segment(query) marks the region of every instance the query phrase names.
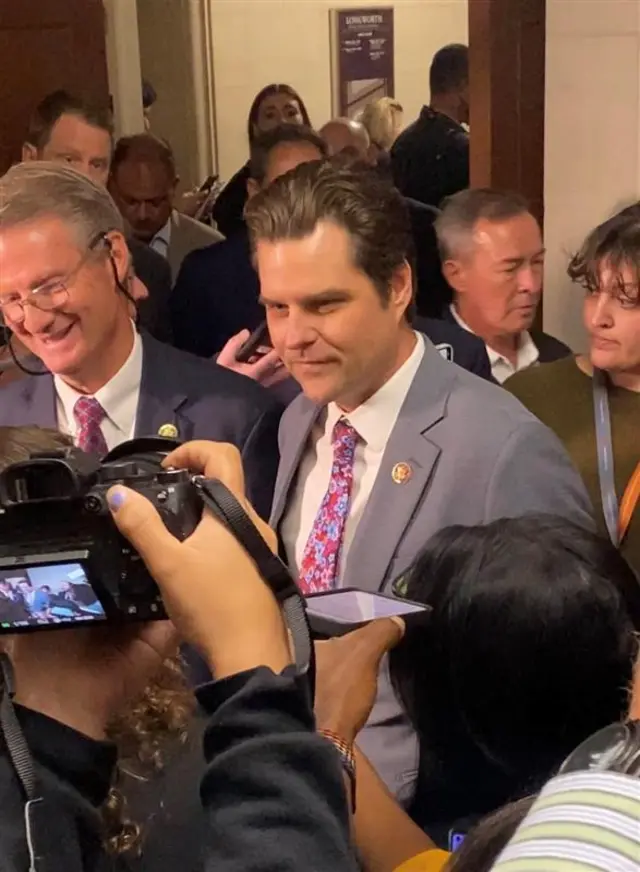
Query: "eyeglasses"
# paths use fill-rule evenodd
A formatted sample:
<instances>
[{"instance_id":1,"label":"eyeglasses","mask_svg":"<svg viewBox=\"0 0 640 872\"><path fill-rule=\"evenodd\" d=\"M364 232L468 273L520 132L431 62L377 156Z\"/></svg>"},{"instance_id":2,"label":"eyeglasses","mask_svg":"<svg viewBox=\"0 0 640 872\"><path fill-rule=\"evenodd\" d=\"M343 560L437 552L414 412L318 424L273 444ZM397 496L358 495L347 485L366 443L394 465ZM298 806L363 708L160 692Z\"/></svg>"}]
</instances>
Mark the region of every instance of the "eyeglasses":
<instances>
[{"instance_id":1,"label":"eyeglasses","mask_svg":"<svg viewBox=\"0 0 640 872\"><path fill-rule=\"evenodd\" d=\"M106 233L102 232L90 241L88 248L74 269L64 277L51 280L40 286L32 289L23 297L17 294L0 299L0 312L5 319L15 324L23 323L25 317L25 306L32 306L42 311L53 311L64 305L68 301L69 290L73 285L79 273L101 244L109 245L109 240Z\"/></svg>"}]
</instances>

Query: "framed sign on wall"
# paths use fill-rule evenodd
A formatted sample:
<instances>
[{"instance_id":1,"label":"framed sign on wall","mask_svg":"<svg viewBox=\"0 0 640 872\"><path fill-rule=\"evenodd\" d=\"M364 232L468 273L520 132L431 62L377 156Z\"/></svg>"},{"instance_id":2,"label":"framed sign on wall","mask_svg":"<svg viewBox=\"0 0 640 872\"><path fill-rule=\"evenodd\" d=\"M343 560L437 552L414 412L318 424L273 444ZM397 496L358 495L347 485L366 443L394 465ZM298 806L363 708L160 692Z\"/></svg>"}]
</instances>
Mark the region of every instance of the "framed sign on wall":
<instances>
[{"instance_id":1,"label":"framed sign on wall","mask_svg":"<svg viewBox=\"0 0 640 872\"><path fill-rule=\"evenodd\" d=\"M333 115L351 117L370 102L385 96L394 97L394 9L386 6L354 9L335 9L330 11L332 45Z\"/></svg>"}]
</instances>

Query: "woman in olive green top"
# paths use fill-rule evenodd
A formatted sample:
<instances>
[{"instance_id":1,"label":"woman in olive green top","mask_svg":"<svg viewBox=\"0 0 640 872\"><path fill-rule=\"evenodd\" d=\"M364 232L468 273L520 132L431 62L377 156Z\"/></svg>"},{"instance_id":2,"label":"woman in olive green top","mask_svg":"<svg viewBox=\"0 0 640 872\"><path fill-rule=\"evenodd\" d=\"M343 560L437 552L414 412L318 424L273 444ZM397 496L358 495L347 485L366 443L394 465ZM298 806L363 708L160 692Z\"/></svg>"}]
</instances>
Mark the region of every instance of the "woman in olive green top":
<instances>
[{"instance_id":1,"label":"woman in olive green top","mask_svg":"<svg viewBox=\"0 0 640 872\"><path fill-rule=\"evenodd\" d=\"M607 374L616 494L620 501L640 458L640 217L631 211L626 211L597 227L588 237L569 267L569 276L587 290L583 313L584 321L589 337L589 350L586 356L565 359L516 374L504 384L527 408L558 435L581 473L594 505L598 522L604 534L608 536L602 504L597 448L592 375L595 367ZM640 576L640 504L636 509L621 547L622 552Z\"/></svg>"}]
</instances>

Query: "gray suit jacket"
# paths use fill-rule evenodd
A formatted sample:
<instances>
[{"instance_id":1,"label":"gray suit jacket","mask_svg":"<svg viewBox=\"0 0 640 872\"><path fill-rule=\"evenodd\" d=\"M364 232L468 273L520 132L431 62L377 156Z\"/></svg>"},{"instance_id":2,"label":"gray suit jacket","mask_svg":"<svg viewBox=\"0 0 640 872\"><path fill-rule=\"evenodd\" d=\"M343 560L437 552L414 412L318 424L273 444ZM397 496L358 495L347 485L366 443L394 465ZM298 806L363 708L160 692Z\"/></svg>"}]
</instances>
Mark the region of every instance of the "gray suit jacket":
<instances>
[{"instance_id":1,"label":"gray suit jacket","mask_svg":"<svg viewBox=\"0 0 640 872\"><path fill-rule=\"evenodd\" d=\"M213 244L221 241L225 238L216 230L179 212L174 209L171 219L171 232L169 249L167 258L171 269L173 283L175 282L183 260L190 252Z\"/></svg>"},{"instance_id":2,"label":"gray suit jacket","mask_svg":"<svg viewBox=\"0 0 640 872\"><path fill-rule=\"evenodd\" d=\"M425 354L391 433L374 486L351 546L341 578L341 585L375 591L384 590L408 569L434 532L453 524L475 525L534 512L555 513L592 528L592 509L582 481L557 437L499 386L490 383L445 360L427 339ZM397 792L414 776L418 749L408 724L403 717L384 675L374 712L359 742L391 789ZM280 459L270 525L279 528L296 475L309 435L322 410L302 395L286 409L279 428ZM410 464L412 474L404 484L395 484L391 472L399 461Z\"/></svg>"},{"instance_id":3,"label":"gray suit jacket","mask_svg":"<svg viewBox=\"0 0 640 872\"><path fill-rule=\"evenodd\" d=\"M266 519L270 509L278 460L277 433L282 407L269 392L253 381L215 364L158 342L147 334L143 334L143 366L135 428L135 437L156 435L163 424L175 425L180 440L207 439L235 444L242 453L249 497L258 512ZM52 375L45 371L42 375L26 377L0 390L0 425L20 426L29 424L57 428L55 387Z\"/></svg>"}]
</instances>

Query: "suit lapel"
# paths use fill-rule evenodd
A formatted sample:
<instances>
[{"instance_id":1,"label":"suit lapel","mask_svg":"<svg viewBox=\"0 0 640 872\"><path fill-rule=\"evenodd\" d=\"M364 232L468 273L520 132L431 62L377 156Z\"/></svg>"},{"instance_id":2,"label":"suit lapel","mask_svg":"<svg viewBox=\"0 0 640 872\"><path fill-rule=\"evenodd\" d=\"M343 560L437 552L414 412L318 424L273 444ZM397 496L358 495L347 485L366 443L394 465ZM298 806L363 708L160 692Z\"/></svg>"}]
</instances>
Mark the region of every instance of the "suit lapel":
<instances>
[{"instance_id":1,"label":"suit lapel","mask_svg":"<svg viewBox=\"0 0 640 872\"><path fill-rule=\"evenodd\" d=\"M312 403L304 397L299 397L300 408L296 410L296 419L291 421L294 413L293 407L288 414L289 419L285 421L285 427L287 434L286 442L281 446L281 454L274 494L273 507L271 515L270 524L276 530L282 519L297 471L308 442L311 431L321 412L321 408Z\"/></svg>"},{"instance_id":2,"label":"suit lapel","mask_svg":"<svg viewBox=\"0 0 640 872\"><path fill-rule=\"evenodd\" d=\"M187 416L185 406L188 397L183 388L174 382L175 369L172 365L172 350L146 334L142 334L143 348L143 364L135 431L135 437L163 435L184 441L188 441L193 438L194 425L192 420Z\"/></svg>"},{"instance_id":3,"label":"suit lapel","mask_svg":"<svg viewBox=\"0 0 640 872\"><path fill-rule=\"evenodd\" d=\"M385 582L389 568L407 529L424 501L442 447L431 437L430 431L445 415L450 383L455 374L455 368L449 366L430 342L426 341L425 354L408 393L386 447L373 488L349 552L341 583L343 587L352 586L370 590L379 590Z\"/></svg>"},{"instance_id":4,"label":"suit lapel","mask_svg":"<svg viewBox=\"0 0 640 872\"><path fill-rule=\"evenodd\" d=\"M39 376L33 376L26 380L21 395L27 415L24 419L30 424L45 428L57 429L56 397L53 376L47 373Z\"/></svg>"}]
</instances>

